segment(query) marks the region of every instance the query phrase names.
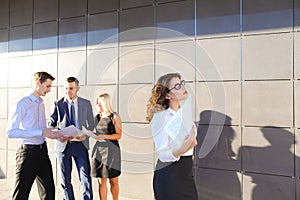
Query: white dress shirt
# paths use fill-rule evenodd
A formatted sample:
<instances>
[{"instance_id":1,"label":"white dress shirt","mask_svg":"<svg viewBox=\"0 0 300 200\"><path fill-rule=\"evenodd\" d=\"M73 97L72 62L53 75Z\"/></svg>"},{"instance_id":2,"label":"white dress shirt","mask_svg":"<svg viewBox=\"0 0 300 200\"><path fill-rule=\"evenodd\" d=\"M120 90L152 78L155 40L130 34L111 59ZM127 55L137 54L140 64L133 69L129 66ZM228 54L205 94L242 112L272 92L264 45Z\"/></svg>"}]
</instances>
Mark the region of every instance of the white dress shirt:
<instances>
[{"instance_id":1,"label":"white dress shirt","mask_svg":"<svg viewBox=\"0 0 300 200\"><path fill-rule=\"evenodd\" d=\"M36 145L44 143L45 138L42 134L42 129L46 128L45 106L43 102L43 99L35 97L32 93L28 96L24 97L15 104L8 120L6 132L8 138L21 138L21 144L34 144Z\"/></svg>"},{"instance_id":2,"label":"white dress shirt","mask_svg":"<svg viewBox=\"0 0 300 200\"><path fill-rule=\"evenodd\" d=\"M178 142L173 141L173 140L163 128L157 132L153 132L153 136L157 152L158 157L160 161L165 162L172 162L177 161L181 158L179 157L177 158L173 155L172 150L179 147L177 143ZM166 110L161 112L161 115L162 113L164 119L164 123L168 122L170 119L176 112L170 108L169 108ZM189 156L193 155L193 148L191 149L182 155L183 156Z\"/></svg>"}]
</instances>

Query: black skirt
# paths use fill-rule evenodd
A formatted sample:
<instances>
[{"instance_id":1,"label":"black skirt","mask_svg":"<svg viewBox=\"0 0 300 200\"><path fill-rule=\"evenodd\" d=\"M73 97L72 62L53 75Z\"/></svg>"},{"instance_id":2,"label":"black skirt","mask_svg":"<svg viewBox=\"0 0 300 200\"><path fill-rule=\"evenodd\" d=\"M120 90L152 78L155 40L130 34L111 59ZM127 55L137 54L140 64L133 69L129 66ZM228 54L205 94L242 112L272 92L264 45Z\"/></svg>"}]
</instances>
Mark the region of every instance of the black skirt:
<instances>
[{"instance_id":1,"label":"black skirt","mask_svg":"<svg viewBox=\"0 0 300 200\"><path fill-rule=\"evenodd\" d=\"M174 162L170 162L164 163L158 160L154 174L153 182L154 194L156 200L198 200L197 192L192 172L193 164L192 156L182 156L179 161Z\"/></svg>"}]
</instances>

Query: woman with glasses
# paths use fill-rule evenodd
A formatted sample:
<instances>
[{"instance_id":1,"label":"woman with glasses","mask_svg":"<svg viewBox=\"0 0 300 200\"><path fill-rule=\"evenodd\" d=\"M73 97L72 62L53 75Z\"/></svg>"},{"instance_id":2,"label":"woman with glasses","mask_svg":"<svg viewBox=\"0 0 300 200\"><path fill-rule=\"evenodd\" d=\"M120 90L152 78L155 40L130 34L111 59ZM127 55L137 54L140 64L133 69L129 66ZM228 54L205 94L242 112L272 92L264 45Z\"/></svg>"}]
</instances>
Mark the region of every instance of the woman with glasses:
<instances>
[{"instance_id":1,"label":"woman with glasses","mask_svg":"<svg viewBox=\"0 0 300 200\"><path fill-rule=\"evenodd\" d=\"M146 119L151 123L154 140L158 157L156 168L154 173L153 184L155 199L158 200L198 200L197 193L192 173L193 159L193 149L197 144L196 138L197 132L194 124L190 132L181 143L175 142L170 135L164 128L167 123L176 113L180 108L181 104L188 98L188 91L184 88L185 82L181 79L181 75L177 73L171 73L160 77L152 89L152 94L147 105L147 115ZM159 114L161 119L162 127L153 127L152 120L155 114Z\"/></svg>"}]
</instances>

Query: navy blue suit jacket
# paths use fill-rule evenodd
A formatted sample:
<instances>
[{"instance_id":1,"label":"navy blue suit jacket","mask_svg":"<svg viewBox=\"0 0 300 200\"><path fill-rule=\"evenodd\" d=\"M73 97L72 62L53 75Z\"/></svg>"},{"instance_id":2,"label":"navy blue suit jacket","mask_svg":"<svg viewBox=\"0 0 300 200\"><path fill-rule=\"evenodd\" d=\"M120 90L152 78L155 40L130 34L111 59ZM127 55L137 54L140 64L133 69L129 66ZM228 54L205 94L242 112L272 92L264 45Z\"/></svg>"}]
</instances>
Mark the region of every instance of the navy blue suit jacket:
<instances>
[{"instance_id":1,"label":"navy blue suit jacket","mask_svg":"<svg viewBox=\"0 0 300 200\"><path fill-rule=\"evenodd\" d=\"M59 100L54 102L54 106L52 108L50 118L49 126L54 127L60 128L61 129L70 126L70 120L69 115L68 102L66 98L64 97ZM90 130L94 130L94 120L92 108L90 101L86 99L78 97L77 104L78 102L78 115L79 129L81 130L83 125L86 129ZM62 142L57 141L56 144L56 151L58 151L63 152L67 143L67 142L62 143ZM88 150L89 147L88 137L87 139L83 141L84 144Z\"/></svg>"}]
</instances>

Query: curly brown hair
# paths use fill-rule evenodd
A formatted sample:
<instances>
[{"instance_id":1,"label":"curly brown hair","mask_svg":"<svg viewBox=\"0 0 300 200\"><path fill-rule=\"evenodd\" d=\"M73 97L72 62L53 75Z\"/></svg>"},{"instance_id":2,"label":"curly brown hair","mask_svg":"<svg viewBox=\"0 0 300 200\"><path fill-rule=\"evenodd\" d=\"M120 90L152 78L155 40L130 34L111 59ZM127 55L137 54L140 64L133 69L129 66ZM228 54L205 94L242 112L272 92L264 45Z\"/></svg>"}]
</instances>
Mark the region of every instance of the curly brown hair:
<instances>
[{"instance_id":1,"label":"curly brown hair","mask_svg":"<svg viewBox=\"0 0 300 200\"><path fill-rule=\"evenodd\" d=\"M147 113L146 120L150 122L152 120L153 116L156 112L159 112L165 110L169 108L169 100L167 99L166 98L167 93L170 92L170 91L168 87L170 86L168 85L171 79L176 77L180 79L181 79L181 75L178 73L170 73L160 77L155 85L153 86L151 95L148 102L147 106L146 115Z\"/></svg>"}]
</instances>

